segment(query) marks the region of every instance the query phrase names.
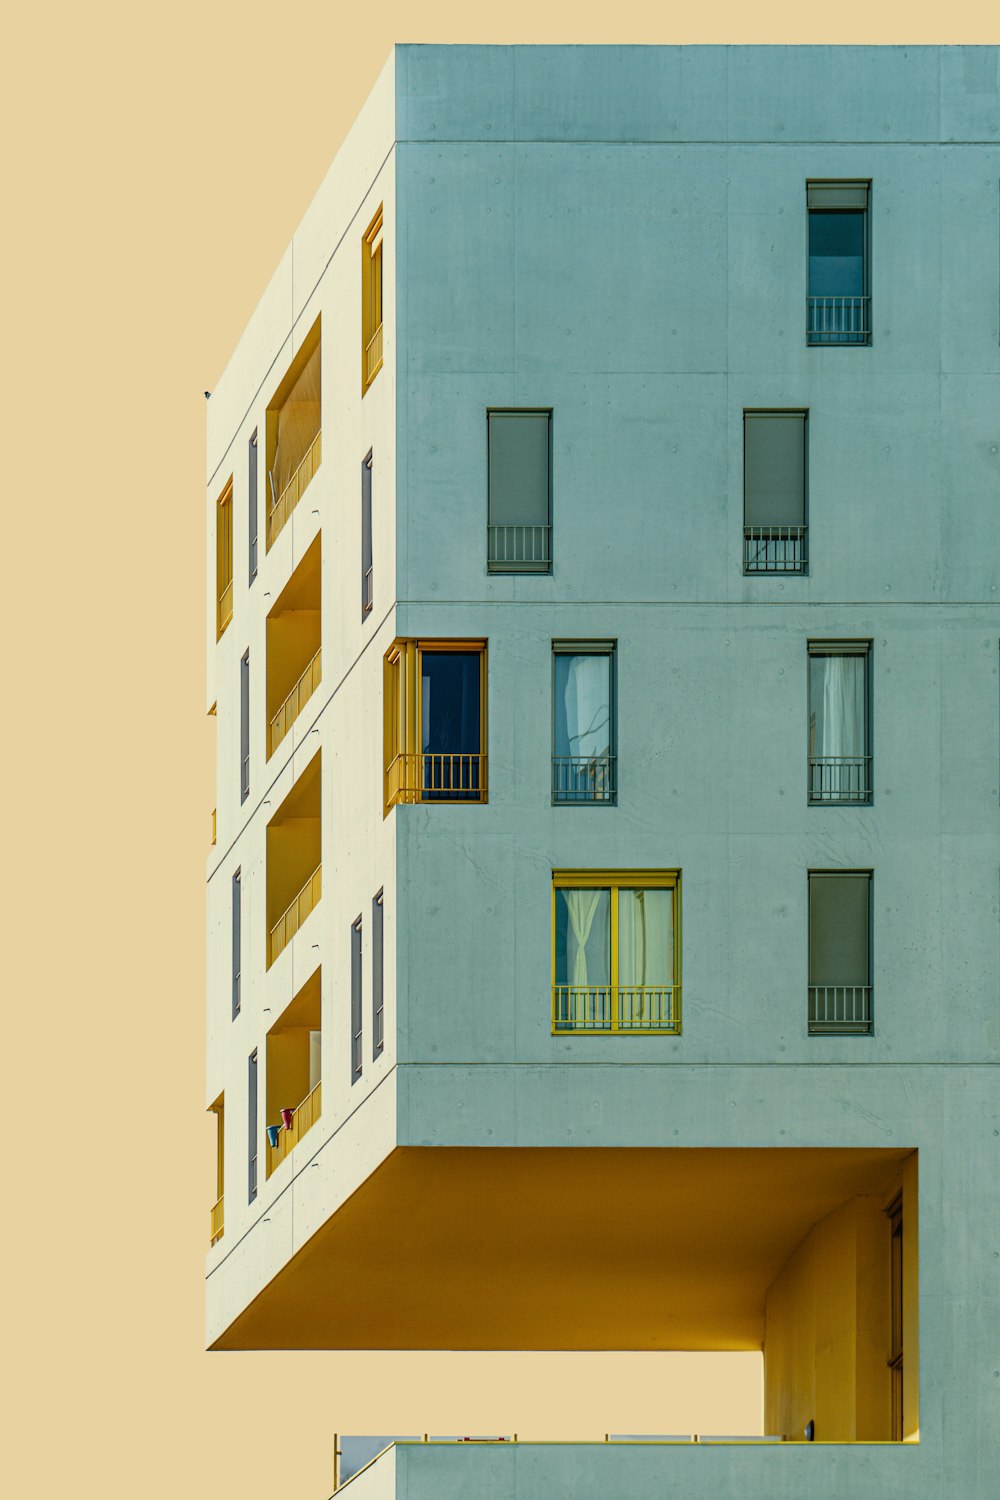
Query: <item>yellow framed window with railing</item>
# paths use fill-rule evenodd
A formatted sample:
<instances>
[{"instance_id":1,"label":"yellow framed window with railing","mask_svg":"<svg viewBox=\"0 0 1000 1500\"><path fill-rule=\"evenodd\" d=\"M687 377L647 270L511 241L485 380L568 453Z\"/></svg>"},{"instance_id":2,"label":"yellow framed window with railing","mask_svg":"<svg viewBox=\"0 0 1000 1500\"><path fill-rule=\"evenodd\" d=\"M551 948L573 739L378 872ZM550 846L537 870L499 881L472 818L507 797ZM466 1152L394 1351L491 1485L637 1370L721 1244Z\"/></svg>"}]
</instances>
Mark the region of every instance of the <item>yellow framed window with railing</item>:
<instances>
[{"instance_id":1,"label":"yellow framed window with railing","mask_svg":"<svg viewBox=\"0 0 1000 1500\"><path fill-rule=\"evenodd\" d=\"M362 238L362 397L366 393L381 368L383 360L383 209L381 205Z\"/></svg>"},{"instance_id":2,"label":"yellow framed window with railing","mask_svg":"<svg viewBox=\"0 0 1000 1500\"><path fill-rule=\"evenodd\" d=\"M552 878L552 1033L559 1035L678 1035L681 1031L680 870L554 870Z\"/></svg>"},{"instance_id":3,"label":"yellow framed window with railing","mask_svg":"<svg viewBox=\"0 0 1000 1500\"><path fill-rule=\"evenodd\" d=\"M484 804L488 799L487 748L487 644L485 640L396 639L384 659L384 814L398 804L429 803Z\"/></svg>"}]
</instances>

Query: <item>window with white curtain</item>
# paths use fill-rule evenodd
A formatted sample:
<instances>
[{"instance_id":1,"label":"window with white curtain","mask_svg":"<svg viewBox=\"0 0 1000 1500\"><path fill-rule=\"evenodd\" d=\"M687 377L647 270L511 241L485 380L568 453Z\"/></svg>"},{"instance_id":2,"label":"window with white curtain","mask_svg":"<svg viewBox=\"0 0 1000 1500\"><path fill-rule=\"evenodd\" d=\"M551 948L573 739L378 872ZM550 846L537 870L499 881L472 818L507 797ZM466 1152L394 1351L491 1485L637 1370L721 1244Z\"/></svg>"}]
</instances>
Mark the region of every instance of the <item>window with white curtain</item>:
<instances>
[{"instance_id":1,"label":"window with white curtain","mask_svg":"<svg viewBox=\"0 0 1000 1500\"><path fill-rule=\"evenodd\" d=\"M612 642L556 642L553 646L553 722L552 801L559 804L614 804L616 797L615 709L615 648Z\"/></svg>"},{"instance_id":2,"label":"window with white curtain","mask_svg":"<svg viewBox=\"0 0 1000 1500\"><path fill-rule=\"evenodd\" d=\"M869 703L870 641L811 641L809 647L809 803L821 805L868 805L872 797L872 764Z\"/></svg>"},{"instance_id":3,"label":"window with white curtain","mask_svg":"<svg viewBox=\"0 0 1000 1500\"><path fill-rule=\"evenodd\" d=\"M585 1034L679 1034L681 1028L678 900L679 871L555 871L553 877L553 1032Z\"/></svg>"}]
</instances>

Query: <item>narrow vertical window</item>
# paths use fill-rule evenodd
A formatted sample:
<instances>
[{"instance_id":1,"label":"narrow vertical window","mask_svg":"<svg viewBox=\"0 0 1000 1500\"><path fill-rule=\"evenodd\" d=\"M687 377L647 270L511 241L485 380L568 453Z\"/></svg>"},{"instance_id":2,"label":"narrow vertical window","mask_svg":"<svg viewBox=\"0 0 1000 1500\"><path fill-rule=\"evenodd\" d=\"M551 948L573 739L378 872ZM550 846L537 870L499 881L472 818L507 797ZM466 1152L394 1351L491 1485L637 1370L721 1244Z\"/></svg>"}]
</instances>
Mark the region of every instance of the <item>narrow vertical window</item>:
<instances>
[{"instance_id":1,"label":"narrow vertical window","mask_svg":"<svg viewBox=\"0 0 1000 1500\"><path fill-rule=\"evenodd\" d=\"M355 1083L361 1078L363 1070L362 1041L362 1008L363 998L362 975L362 920L359 916L351 927L351 1083Z\"/></svg>"},{"instance_id":2,"label":"narrow vertical window","mask_svg":"<svg viewBox=\"0 0 1000 1500\"><path fill-rule=\"evenodd\" d=\"M372 524L372 453L370 451L362 463L361 474L361 612L363 620L371 612L373 605L373 557Z\"/></svg>"},{"instance_id":3,"label":"narrow vertical window","mask_svg":"<svg viewBox=\"0 0 1000 1500\"><path fill-rule=\"evenodd\" d=\"M903 1281L903 1201L900 1193L886 1210L890 1225L890 1349L888 1363L891 1380L891 1433L893 1440L902 1442L904 1433L903 1386L904 1382L903 1349L904 1294Z\"/></svg>"},{"instance_id":4,"label":"narrow vertical window","mask_svg":"<svg viewBox=\"0 0 1000 1500\"><path fill-rule=\"evenodd\" d=\"M865 345L871 342L871 328L868 261L870 186L869 181L811 181L807 183L808 245L807 340L810 345Z\"/></svg>"},{"instance_id":5,"label":"narrow vertical window","mask_svg":"<svg viewBox=\"0 0 1000 1500\"><path fill-rule=\"evenodd\" d=\"M257 1194L257 1166L258 1092L257 1063L258 1056L256 1048L250 1055L248 1068L248 1201L253 1202Z\"/></svg>"},{"instance_id":6,"label":"narrow vertical window","mask_svg":"<svg viewBox=\"0 0 1000 1500\"><path fill-rule=\"evenodd\" d=\"M601 642L557 642L553 644L553 718L552 801L561 804L613 804L616 796L615 709L615 643Z\"/></svg>"},{"instance_id":7,"label":"narrow vertical window","mask_svg":"<svg viewBox=\"0 0 1000 1500\"><path fill-rule=\"evenodd\" d=\"M238 868L232 878L232 935L231 980L232 1019L239 1015L241 1007L241 954L242 948L241 935L242 917L241 872Z\"/></svg>"},{"instance_id":8,"label":"narrow vertical window","mask_svg":"<svg viewBox=\"0 0 1000 1500\"><path fill-rule=\"evenodd\" d=\"M808 1030L810 1035L843 1034L870 1034L872 1027L871 942L870 937L871 871L824 871L809 874L809 987Z\"/></svg>"},{"instance_id":9,"label":"narrow vertical window","mask_svg":"<svg viewBox=\"0 0 1000 1500\"><path fill-rule=\"evenodd\" d=\"M872 772L869 677L870 642L833 642L813 641L809 643L809 803L816 805L868 805L872 796Z\"/></svg>"},{"instance_id":10,"label":"narrow vertical window","mask_svg":"<svg viewBox=\"0 0 1000 1500\"><path fill-rule=\"evenodd\" d=\"M526 572L547 573L551 571L551 410L492 410L487 413L488 457L488 571L493 572Z\"/></svg>"},{"instance_id":11,"label":"narrow vertical window","mask_svg":"<svg viewBox=\"0 0 1000 1500\"><path fill-rule=\"evenodd\" d=\"M807 561L806 497L807 415L805 411L748 411L744 411L744 572L748 574L765 573L805 573Z\"/></svg>"},{"instance_id":12,"label":"narrow vertical window","mask_svg":"<svg viewBox=\"0 0 1000 1500\"><path fill-rule=\"evenodd\" d=\"M382 267L383 211L381 205L362 240L362 396L366 393L382 365L383 355L383 290Z\"/></svg>"},{"instance_id":13,"label":"narrow vertical window","mask_svg":"<svg viewBox=\"0 0 1000 1500\"><path fill-rule=\"evenodd\" d=\"M384 1049L383 949L383 920L384 914L383 891L379 890L372 903L372 1019L373 1059L377 1059Z\"/></svg>"},{"instance_id":14,"label":"narrow vertical window","mask_svg":"<svg viewBox=\"0 0 1000 1500\"><path fill-rule=\"evenodd\" d=\"M250 683L249 650L241 658L240 673L240 799L242 804L248 799L250 788Z\"/></svg>"},{"instance_id":15,"label":"narrow vertical window","mask_svg":"<svg viewBox=\"0 0 1000 1500\"><path fill-rule=\"evenodd\" d=\"M225 1156L225 1101L223 1092L210 1108L216 1117L216 1200L212 1207L210 1219L210 1244L214 1246L224 1235L224 1178Z\"/></svg>"},{"instance_id":16,"label":"narrow vertical window","mask_svg":"<svg viewBox=\"0 0 1000 1500\"><path fill-rule=\"evenodd\" d=\"M258 567L258 478L257 455L257 434L256 429L249 440L248 461L248 531L249 553L249 582L251 585L257 575Z\"/></svg>"},{"instance_id":17,"label":"narrow vertical window","mask_svg":"<svg viewBox=\"0 0 1000 1500\"><path fill-rule=\"evenodd\" d=\"M221 637L233 616L233 481L231 476L218 502L216 520L217 603L217 639Z\"/></svg>"}]
</instances>

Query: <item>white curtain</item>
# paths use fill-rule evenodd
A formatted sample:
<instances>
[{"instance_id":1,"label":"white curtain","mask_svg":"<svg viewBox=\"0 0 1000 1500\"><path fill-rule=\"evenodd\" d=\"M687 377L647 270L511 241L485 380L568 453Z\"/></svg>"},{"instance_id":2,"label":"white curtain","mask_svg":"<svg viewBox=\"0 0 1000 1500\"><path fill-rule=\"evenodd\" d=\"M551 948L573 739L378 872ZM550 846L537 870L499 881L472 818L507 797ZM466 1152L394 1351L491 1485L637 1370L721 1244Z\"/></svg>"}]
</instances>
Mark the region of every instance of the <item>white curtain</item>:
<instances>
[{"instance_id":1,"label":"white curtain","mask_svg":"<svg viewBox=\"0 0 1000 1500\"><path fill-rule=\"evenodd\" d=\"M610 892L605 889L573 889L559 891L560 898L564 901L568 918L566 937L566 982L573 987L604 986L609 983L610 953Z\"/></svg>"},{"instance_id":2,"label":"white curtain","mask_svg":"<svg viewBox=\"0 0 1000 1500\"><path fill-rule=\"evenodd\" d=\"M619 983L623 987L644 986L670 986L673 982L673 945L672 892L668 889L621 889L619 893L618 923Z\"/></svg>"},{"instance_id":3,"label":"white curtain","mask_svg":"<svg viewBox=\"0 0 1000 1500\"><path fill-rule=\"evenodd\" d=\"M609 659L607 655L597 653L575 656L557 655L557 687L561 689L557 710L555 754L560 757L582 757L590 759L607 755L610 750L610 722Z\"/></svg>"},{"instance_id":4,"label":"white curtain","mask_svg":"<svg viewBox=\"0 0 1000 1500\"><path fill-rule=\"evenodd\" d=\"M813 658L815 667L821 668L821 690L815 697L816 725L815 755L820 757L861 758L865 752L865 658L860 655L833 655Z\"/></svg>"}]
</instances>

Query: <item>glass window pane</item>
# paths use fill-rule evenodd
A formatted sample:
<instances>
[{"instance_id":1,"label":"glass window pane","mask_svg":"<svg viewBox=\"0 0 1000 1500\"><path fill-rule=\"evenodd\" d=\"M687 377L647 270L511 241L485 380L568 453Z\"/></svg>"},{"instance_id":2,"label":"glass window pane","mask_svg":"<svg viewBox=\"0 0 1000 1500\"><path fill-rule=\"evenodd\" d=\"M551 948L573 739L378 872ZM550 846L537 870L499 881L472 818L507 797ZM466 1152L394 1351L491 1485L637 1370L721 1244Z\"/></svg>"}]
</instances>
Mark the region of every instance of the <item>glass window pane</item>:
<instances>
[{"instance_id":1,"label":"glass window pane","mask_svg":"<svg viewBox=\"0 0 1000 1500\"><path fill-rule=\"evenodd\" d=\"M670 986L673 982L674 967L673 950L673 892L669 889L655 888L651 889L621 889L619 893L618 944L619 963L618 982L621 986Z\"/></svg>"},{"instance_id":2,"label":"glass window pane","mask_svg":"<svg viewBox=\"0 0 1000 1500\"><path fill-rule=\"evenodd\" d=\"M592 759L611 755L611 701L610 656L605 654L574 654L558 652L555 657L555 739L554 754L558 757L578 757Z\"/></svg>"},{"instance_id":3,"label":"glass window pane","mask_svg":"<svg viewBox=\"0 0 1000 1500\"><path fill-rule=\"evenodd\" d=\"M866 694L865 690L866 656L857 654L844 655L809 656L810 726L810 757L814 759L857 759L866 755Z\"/></svg>"},{"instance_id":4,"label":"glass window pane","mask_svg":"<svg viewBox=\"0 0 1000 1500\"><path fill-rule=\"evenodd\" d=\"M864 294L864 252L865 214L860 212L810 212L809 217L809 296L859 296Z\"/></svg>"},{"instance_id":5,"label":"glass window pane","mask_svg":"<svg viewBox=\"0 0 1000 1500\"><path fill-rule=\"evenodd\" d=\"M609 889L591 888L571 889L557 888L556 893L556 984L576 987L607 986L610 982L610 925L611 893Z\"/></svg>"},{"instance_id":6,"label":"glass window pane","mask_svg":"<svg viewBox=\"0 0 1000 1500\"><path fill-rule=\"evenodd\" d=\"M480 754L480 656L479 652L423 652L422 656L421 747L425 754Z\"/></svg>"}]
</instances>

